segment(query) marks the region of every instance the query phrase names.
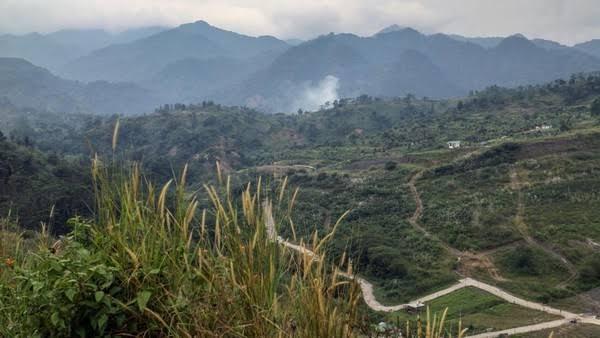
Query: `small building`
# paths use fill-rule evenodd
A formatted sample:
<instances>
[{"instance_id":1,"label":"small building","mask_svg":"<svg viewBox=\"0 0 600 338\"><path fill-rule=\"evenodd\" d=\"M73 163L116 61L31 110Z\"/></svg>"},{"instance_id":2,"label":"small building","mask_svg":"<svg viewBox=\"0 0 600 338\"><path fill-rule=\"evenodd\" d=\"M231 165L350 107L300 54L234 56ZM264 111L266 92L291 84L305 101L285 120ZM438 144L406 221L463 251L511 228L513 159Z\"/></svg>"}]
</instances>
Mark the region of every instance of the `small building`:
<instances>
[{"instance_id":1,"label":"small building","mask_svg":"<svg viewBox=\"0 0 600 338\"><path fill-rule=\"evenodd\" d=\"M535 129L537 131L546 131L552 129L552 126L551 125L547 125L543 124L543 125L536 126Z\"/></svg>"},{"instance_id":2,"label":"small building","mask_svg":"<svg viewBox=\"0 0 600 338\"><path fill-rule=\"evenodd\" d=\"M459 149L461 146L461 141L451 141L447 142L448 149Z\"/></svg>"},{"instance_id":3,"label":"small building","mask_svg":"<svg viewBox=\"0 0 600 338\"><path fill-rule=\"evenodd\" d=\"M421 312L421 311L425 306L425 304L421 302L417 301L416 302L408 303L406 307L406 311L409 313L413 314L417 314Z\"/></svg>"}]
</instances>

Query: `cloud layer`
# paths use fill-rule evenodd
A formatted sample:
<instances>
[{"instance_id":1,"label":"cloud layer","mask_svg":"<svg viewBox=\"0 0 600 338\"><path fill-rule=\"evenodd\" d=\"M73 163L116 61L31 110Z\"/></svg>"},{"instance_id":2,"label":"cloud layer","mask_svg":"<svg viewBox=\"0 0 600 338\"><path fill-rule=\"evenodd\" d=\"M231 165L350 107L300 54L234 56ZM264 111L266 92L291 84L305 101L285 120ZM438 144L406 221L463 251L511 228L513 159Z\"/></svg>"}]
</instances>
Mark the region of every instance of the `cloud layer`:
<instances>
[{"instance_id":1,"label":"cloud layer","mask_svg":"<svg viewBox=\"0 0 600 338\"><path fill-rule=\"evenodd\" d=\"M253 35L273 35L284 38L310 38L327 32L351 32L361 35L370 35L387 25L396 24L413 27L426 32L441 32L456 33L474 36L503 36L519 32L531 37L542 37L570 44L594 38L600 38L600 7L597 0L459 0L301 0L96 0L0 0L0 31L9 33L46 32L67 28L102 28L114 30L150 25L166 25L173 26L202 19L220 27Z\"/></svg>"}]
</instances>

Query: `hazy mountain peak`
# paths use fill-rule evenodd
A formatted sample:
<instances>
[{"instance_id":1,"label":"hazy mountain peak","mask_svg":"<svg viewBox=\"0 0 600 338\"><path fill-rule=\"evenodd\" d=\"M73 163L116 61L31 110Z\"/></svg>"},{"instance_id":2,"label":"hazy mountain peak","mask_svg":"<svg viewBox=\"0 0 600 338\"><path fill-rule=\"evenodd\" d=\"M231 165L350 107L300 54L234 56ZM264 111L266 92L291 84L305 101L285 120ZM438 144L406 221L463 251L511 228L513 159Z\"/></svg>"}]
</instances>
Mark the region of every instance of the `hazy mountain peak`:
<instances>
[{"instance_id":1,"label":"hazy mountain peak","mask_svg":"<svg viewBox=\"0 0 600 338\"><path fill-rule=\"evenodd\" d=\"M203 33L207 31L208 30L217 30L219 29L213 26L212 26L205 21L201 20L200 20L190 23L183 24L175 28L174 29L174 30L179 31L183 31L195 33Z\"/></svg>"},{"instance_id":2,"label":"hazy mountain peak","mask_svg":"<svg viewBox=\"0 0 600 338\"><path fill-rule=\"evenodd\" d=\"M499 43L496 49L505 50L533 49L538 47L531 41L521 34L516 34L505 38Z\"/></svg>"},{"instance_id":3,"label":"hazy mountain peak","mask_svg":"<svg viewBox=\"0 0 600 338\"><path fill-rule=\"evenodd\" d=\"M512 38L523 39L528 40L524 35L520 33L516 33L516 34L511 35L506 38Z\"/></svg>"},{"instance_id":4,"label":"hazy mountain peak","mask_svg":"<svg viewBox=\"0 0 600 338\"><path fill-rule=\"evenodd\" d=\"M402 27L397 25L393 25L389 27L388 27L376 34L377 35L395 35L414 36L420 36L424 35L420 32L410 27Z\"/></svg>"},{"instance_id":5,"label":"hazy mountain peak","mask_svg":"<svg viewBox=\"0 0 600 338\"><path fill-rule=\"evenodd\" d=\"M397 25L398 24L393 24L391 25L386 27L381 30L375 34L375 35L388 33L402 30L408 27Z\"/></svg>"}]
</instances>

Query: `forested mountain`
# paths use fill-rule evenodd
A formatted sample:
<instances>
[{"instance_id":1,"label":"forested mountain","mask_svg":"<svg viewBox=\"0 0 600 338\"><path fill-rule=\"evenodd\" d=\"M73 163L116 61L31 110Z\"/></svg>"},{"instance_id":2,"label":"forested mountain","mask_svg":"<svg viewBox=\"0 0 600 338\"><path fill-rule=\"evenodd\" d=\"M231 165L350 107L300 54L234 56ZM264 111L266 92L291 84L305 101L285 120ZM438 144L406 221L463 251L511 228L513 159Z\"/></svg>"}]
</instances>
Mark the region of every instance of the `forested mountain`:
<instances>
[{"instance_id":1,"label":"forested mountain","mask_svg":"<svg viewBox=\"0 0 600 338\"><path fill-rule=\"evenodd\" d=\"M481 46L487 49L497 47L506 37L467 37L455 34L450 34L449 36L454 39L459 41L466 42L470 42ZM568 47L557 42L549 40L543 39L532 39L530 41L539 47L546 49L559 49L568 48ZM522 34L515 35L519 37L525 38Z\"/></svg>"},{"instance_id":2,"label":"forested mountain","mask_svg":"<svg viewBox=\"0 0 600 338\"><path fill-rule=\"evenodd\" d=\"M332 107L315 112L289 115L279 114L268 115L246 108L223 106L210 102L194 105L181 104L162 106L155 113L142 116L122 118L120 124L119 152L144 163L159 176L168 177L173 167L180 167L189 162L193 180L212 173L214 163L219 160L227 170L239 170L245 167L268 164L274 161L292 160L297 151L327 147L363 146L417 150L442 148L447 141L459 139L476 144L508 135L520 135L543 125L554 126L554 131L570 129L576 121L588 116L587 111L600 90L600 76L591 74L552 82L548 84L511 89L494 86L459 100L436 100L411 97L381 99L364 95L353 99L340 99L332 103ZM22 138L28 136L40 149L73 155L88 155L96 152L107 155L112 154L111 139L117 117L96 117L88 115L65 115L62 119L44 112L27 113L13 109L5 109L0 115L0 120L10 122L0 127L7 134L13 133Z\"/></svg>"},{"instance_id":3,"label":"forested mountain","mask_svg":"<svg viewBox=\"0 0 600 338\"><path fill-rule=\"evenodd\" d=\"M0 58L0 97L17 106L57 112L93 112L101 114L112 114L119 113L123 114L138 113L149 110L161 102L155 93L131 83L110 83L103 81L97 81L86 84L63 79L54 75L47 70L36 66L22 59L12 58Z\"/></svg>"},{"instance_id":4,"label":"forested mountain","mask_svg":"<svg viewBox=\"0 0 600 338\"><path fill-rule=\"evenodd\" d=\"M87 54L97 49L105 47L111 44L122 43L126 43L158 33L166 29L163 27L148 27L144 28L132 29L114 34L99 29L79 30L75 29L63 30L47 34L34 33L23 35L0 35L0 57L8 57L23 58L30 62L56 72L67 63L77 58Z\"/></svg>"},{"instance_id":5,"label":"forested mountain","mask_svg":"<svg viewBox=\"0 0 600 338\"><path fill-rule=\"evenodd\" d=\"M247 79L238 91L228 91L229 96L216 95L217 99L233 104L248 103L258 98L273 110L283 109L300 96L306 86L314 86L325 77L331 75L339 79L339 97L352 97L363 93L382 96L396 96L411 93L418 96L447 97L463 95L469 90L483 88L491 85L516 86L543 82L560 77L567 77L574 73L600 70L600 60L572 48L553 48L541 47L535 42L517 35L502 39L498 45L487 49L473 43L459 41L442 34L428 36L409 28L398 30L393 30L365 38L350 34L330 34L292 48L280 56L269 66Z\"/></svg>"},{"instance_id":6,"label":"forested mountain","mask_svg":"<svg viewBox=\"0 0 600 338\"><path fill-rule=\"evenodd\" d=\"M461 35L455 34L450 34L449 36L454 39L458 41L465 42L470 42L481 46L485 48L492 48L497 46L504 38L502 37L466 37Z\"/></svg>"},{"instance_id":7,"label":"forested mountain","mask_svg":"<svg viewBox=\"0 0 600 338\"><path fill-rule=\"evenodd\" d=\"M52 231L63 232L67 230L65 226L68 219L76 215L88 215L91 211L91 201L90 178L87 172L88 163L69 162L54 153L44 154L33 148L32 141L27 137L18 140L18 143L11 142L0 130L0 219L9 216L25 227L39 229L41 221L53 227Z\"/></svg>"},{"instance_id":8,"label":"forested mountain","mask_svg":"<svg viewBox=\"0 0 600 338\"><path fill-rule=\"evenodd\" d=\"M166 67L175 62L185 59L195 59L202 60L227 57L242 60L249 59L271 51L284 51L288 46L285 42L271 37L251 37L219 29L201 21L183 25L128 44L114 45L94 52L88 56L83 57L66 66L64 73L70 77L81 80L90 81L98 79L112 81L135 81L142 82L161 72Z\"/></svg>"},{"instance_id":9,"label":"forested mountain","mask_svg":"<svg viewBox=\"0 0 600 338\"><path fill-rule=\"evenodd\" d=\"M5 53L19 54L55 69L62 62L58 76L86 82L100 81L130 82L161 95L137 93L145 98L127 95L133 108L126 110L141 113L149 109L144 103L182 102L193 103L210 100L230 105L244 105L267 112L295 111L299 109L315 110L324 103L343 97L354 97L364 94L383 97L401 96L410 94L435 98L457 97L493 85L514 87L544 82L578 73L600 70L600 55L595 52L594 41L572 47L541 39L530 40L519 34L507 37L474 38L441 34L426 35L410 28L391 26L370 37L362 37L351 34L331 34L301 43L297 41L291 44L270 36L252 37L214 27L202 20L167 30L157 27L127 31L118 35L111 35L103 31L61 31L44 36L37 34L20 37L5 36L6 44L14 47L4 49ZM100 95L92 105L84 99L78 104L89 107L104 104L101 112L116 112L123 105L110 99L110 95ZM121 85L111 95L134 90ZM103 83L104 90L110 92L108 83Z\"/></svg>"},{"instance_id":10,"label":"forested mountain","mask_svg":"<svg viewBox=\"0 0 600 338\"><path fill-rule=\"evenodd\" d=\"M595 39L593 40L575 45L574 48L576 48L587 53L596 57L600 58L600 39Z\"/></svg>"}]
</instances>

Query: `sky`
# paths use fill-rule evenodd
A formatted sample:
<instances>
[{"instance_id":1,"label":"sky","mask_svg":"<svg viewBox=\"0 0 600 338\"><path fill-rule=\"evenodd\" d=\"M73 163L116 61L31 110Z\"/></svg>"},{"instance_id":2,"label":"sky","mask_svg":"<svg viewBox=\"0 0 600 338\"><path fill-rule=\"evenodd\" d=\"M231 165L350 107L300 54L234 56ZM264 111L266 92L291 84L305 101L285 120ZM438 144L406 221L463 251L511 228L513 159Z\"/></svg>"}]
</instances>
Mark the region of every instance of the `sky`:
<instances>
[{"instance_id":1,"label":"sky","mask_svg":"<svg viewBox=\"0 0 600 338\"><path fill-rule=\"evenodd\" d=\"M0 33L22 34L32 32L46 33L62 29L100 28L113 31L152 25L174 26L199 20L204 20L215 26L250 35L273 35L280 38L296 38L307 39L331 32L349 32L364 36L370 35L389 25L395 24L412 27L426 33L444 32L473 36L508 36L519 32L530 38L545 38L568 44L572 44L600 37L600 5L597 0L293 0L66 0L0 0Z\"/></svg>"}]
</instances>

